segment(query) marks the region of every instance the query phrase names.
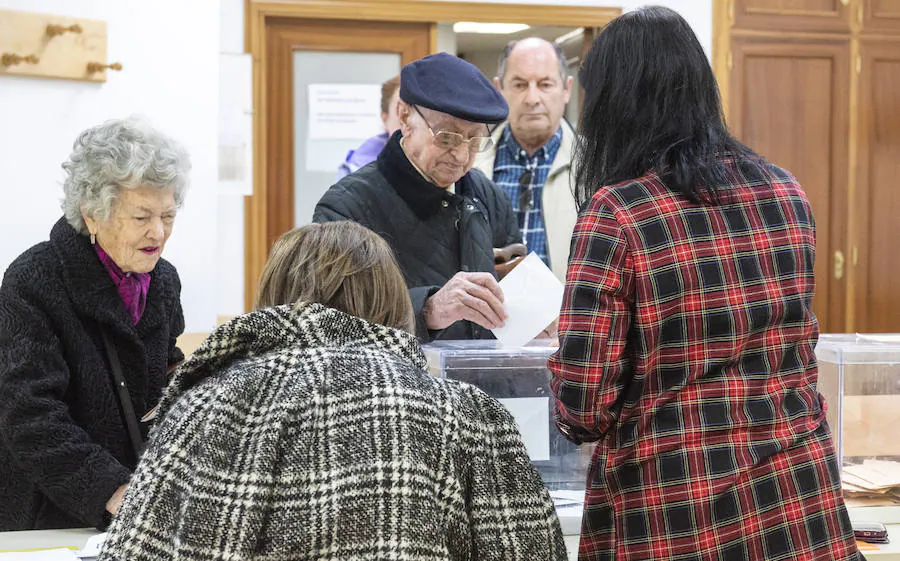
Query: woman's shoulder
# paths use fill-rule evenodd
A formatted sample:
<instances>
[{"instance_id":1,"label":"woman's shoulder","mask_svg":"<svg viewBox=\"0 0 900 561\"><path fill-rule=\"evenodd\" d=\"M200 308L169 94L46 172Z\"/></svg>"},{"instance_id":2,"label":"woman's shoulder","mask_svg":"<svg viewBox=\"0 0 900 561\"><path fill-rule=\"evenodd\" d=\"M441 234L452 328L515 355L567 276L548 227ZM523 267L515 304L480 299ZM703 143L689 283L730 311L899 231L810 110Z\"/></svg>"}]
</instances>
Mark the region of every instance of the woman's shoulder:
<instances>
[{"instance_id":1,"label":"woman's shoulder","mask_svg":"<svg viewBox=\"0 0 900 561\"><path fill-rule=\"evenodd\" d=\"M513 417L509 410L496 399L490 396L482 390L470 384L455 380L440 380L453 403L454 412L461 423L479 431L487 429L501 433L518 434L518 430Z\"/></svg>"},{"instance_id":2,"label":"woman's shoulder","mask_svg":"<svg viewBox=\"0 0 900 561\"><path fill-rule=\"evenodd\" d=\"M0 313L21 313L20 305L24 303L49 309L57 309L60 303L66 300L66 289L62 271L62 265L57 254L48 242L42 242L30 248L17 257L6 269L0 287Z\"/></svg>"},{"instance_id":3,"label":"woman's shoulder","mask_svg":"<svg viewBox=\"0 0 900 561\"><path fill-rule=\"evenodd\" d=\"M672 198L672 192L668 190L655 173L649 172L645 175L600 187L596 191L586 206L579 214L583 223L590 224L601 219L615 221L621 229L629 229L643 216L657 212L660 206L670 206L662 202L662 199ZM587 231L591 228L579 230L576 226L576 234L580 231Z\"/></svg>"},{"instance_id":4,"label":"woman's shoulder","mask_svg":"<svg viewBox=\"0 0 900 561\"><path fill-rule=\"evenodd\" d=\"M671 190L667 189L657 173L651 171L641 176L621 181L598 189L594 196L594 201L610 207L627 209L635 206L644 204L660 197L668 197L672 195Z\"/></svg>"},{"instance_id":5,"label":"woman's shoulder","mask_svg":"<svg viewBox=\"0 0 900 561\"><path fill-rule=\"evenodd\" d=\"M161 282L175 286L180 289L180 278L176 267L170 262L165 259L160 258L156 266L151 274L151 278L155 281Z\"/></svg>"},{"instance_id":6,"label":"woman's shoulder","mask_svg":"<svg viewBox=\"0 0 900 561\"><path fill-rule=\"evenodd\" d=\"M339 371L338 379L341 375L353 377L355 381L333 379L329 382L348 388L354 386L370 388L382 387L388 394L398 396L397 405L411 406L421 414L430 411L435 415L445 419L449 411L461 428L471 435L483 434L487 431L501 436L518 435L518 430L511 414L501 403L473 385L461 381L436 377L407 358L378 348L362 346L354 350L348 350L331 356L335 362L342 363L342 367L330 371L333 375ZM346 368L347 363L359 363L359 369ZM379 368L372 369L373 363L379 364ZM372 395L381 395L380 391Z\"/></svg>"},{"instance_id":7,"label":"woman's shoulder","mask_svg":"<svg viewBox=\"0 0 900 561\"><path fill-rule=\"evenodd\" d=\"M160 258L154 270L154 274L163 276L168 277L178 277L177 269L174 264L164 258Z\"/></svg>"},{"instance_id":8,"label":"woman's shoulder","mask_svg":"<svg viewBox=\"0 0 900 561\"><path fill-rule=\"evenodd\" d=\"M4 287L16 285L34 286L39 285L44 285L56 277L56 273L61 269L62 265L50 242L45 241L32 246L17 257L5 270L3 283Z\"/></svg>"}]
</instances>

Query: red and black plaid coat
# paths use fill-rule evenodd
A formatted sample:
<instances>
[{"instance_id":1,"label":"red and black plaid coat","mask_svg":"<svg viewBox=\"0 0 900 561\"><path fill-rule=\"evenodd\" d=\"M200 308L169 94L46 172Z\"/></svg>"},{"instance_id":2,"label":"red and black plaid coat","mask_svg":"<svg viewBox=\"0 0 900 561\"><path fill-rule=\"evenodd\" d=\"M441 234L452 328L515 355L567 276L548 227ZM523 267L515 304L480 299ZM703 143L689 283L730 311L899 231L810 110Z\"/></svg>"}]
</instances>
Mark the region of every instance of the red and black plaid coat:
<instances>
[{"instance_id":1,"label":"red and black plaid coat","mask_svg":"<svg viewBox=\"0 0 900 561\"><path fill-rule=\"evenodd\" d=\"M813 351L819 330L812 309L815 227L808 200L796 180L786 171L765 163L763 181L749 181L733 158L721 158L731 180L718 205L695 204L667 188L655 173L599 190L577 223L559 327L561 347L550 361L561 429L576 441L598 440L589 475L579 560L856 560L858 553L841 493L839 472L821 397L816 390L817 368Z\"/></svg>"}]
</instances>

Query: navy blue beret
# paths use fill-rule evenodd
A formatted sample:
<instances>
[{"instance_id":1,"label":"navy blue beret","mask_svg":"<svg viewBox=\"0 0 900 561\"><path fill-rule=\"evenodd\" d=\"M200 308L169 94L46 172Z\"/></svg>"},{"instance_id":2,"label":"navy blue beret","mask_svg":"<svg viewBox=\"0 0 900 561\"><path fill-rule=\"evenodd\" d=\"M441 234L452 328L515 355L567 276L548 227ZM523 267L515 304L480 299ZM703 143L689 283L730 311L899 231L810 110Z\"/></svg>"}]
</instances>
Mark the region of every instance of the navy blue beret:
<instances>
[{"instance_id":1,"label":"navy blue beret","mask_svg":"<svg viewBox=\"0 0 900 561\"><path fill-rule=\"evenodd\" d=\"M401 82L399 96L404 102L438 111L471 122L494 124L502 122L508 117L508 107L504 98L484 75L473 65L455 56L443 52L424 57L404 66L401 72Z\"/></svg>"}]
</instances>

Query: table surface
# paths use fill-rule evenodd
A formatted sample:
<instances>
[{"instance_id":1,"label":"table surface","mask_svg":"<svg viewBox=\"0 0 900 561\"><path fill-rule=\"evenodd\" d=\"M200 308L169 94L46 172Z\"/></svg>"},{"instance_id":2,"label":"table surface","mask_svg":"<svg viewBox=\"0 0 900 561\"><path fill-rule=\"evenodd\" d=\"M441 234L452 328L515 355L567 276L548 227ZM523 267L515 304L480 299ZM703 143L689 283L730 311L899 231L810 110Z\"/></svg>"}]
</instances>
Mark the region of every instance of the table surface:
<instances>
[{"instance_id":1,"label":"table surface","mask_svg":"<svg viewBox=\"0 0 900 561\"><path fill-rule=\"evenodd\" d=\"M6 532L0 532L0 552L67 547L81 549L90 537L98 532L94 529L65 529L61 530L49 530ZM900 507L863 507L848 509L851 520L861 522L881 522L885 524L892 543L873 546L878 549L862 549L866 558L881 561L900 561ZM561 523L563 528L569 559L574 561L577 557L578 540L577 529L580 522L580 511L578 507L559 509Z\"/></svg>"},{"instance_id":2,"label":"table surface","mask_svg":"<svg viewBox=\"0 0 900 561\"><path fill-rule=\"evenodd\" d=\"M40 530L32 531L0 532L0 552L59 548L63 547L81 549L90 537L98 533L97 529L89 528L77 529Z\"/></svg>"}]
</instances>

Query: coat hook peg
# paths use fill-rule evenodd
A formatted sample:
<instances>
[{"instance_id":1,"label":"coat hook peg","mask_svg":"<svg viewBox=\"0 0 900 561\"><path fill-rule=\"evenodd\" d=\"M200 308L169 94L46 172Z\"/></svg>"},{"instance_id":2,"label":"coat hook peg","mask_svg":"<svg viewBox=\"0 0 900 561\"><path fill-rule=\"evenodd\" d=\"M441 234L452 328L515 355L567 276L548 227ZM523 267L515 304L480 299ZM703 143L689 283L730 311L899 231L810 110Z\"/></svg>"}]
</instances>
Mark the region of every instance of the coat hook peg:
<instances>
[{"instance_id":1,"label":"coat hook peg","mask_svg":"<svg viewBox=\"0 0 900 561\"><path fill-rule=\"evenodd\" d=\"M83 30L81 26L77 24L74 24L69 26L65 26L57 24L48 24L46 28L46 33L50 38L60 35L62 35L68 32L77 33L82 33Z\"/></svg>"},{"instance_id":2,"label":"coat hook peg","mask_svg":"<svg viewBox=\"0 0 900 561\"><path fill-rule=\"evenodd\" d=\"M113 63L104 65L104 64L97 62L90 62L87 66L87 71L90 75L107 69L117 71L121 71L123 68L122 64L118 62Z\"/></svg>"},{"instance_id":3,"label":"coat hook peg","mask_svg":"<svg viewBox=\"0 0 900 561\"><path fill-rule=\"evenodd\" d=\"M22 63L33 64L38 64L41 60L35 55L22 56L14 53L5 52L0 57L0 65L7 67L15 66Z\"/></svg>"}]
</instances>

